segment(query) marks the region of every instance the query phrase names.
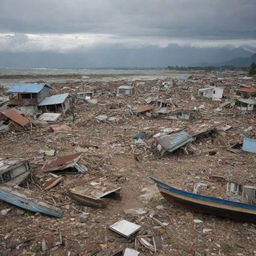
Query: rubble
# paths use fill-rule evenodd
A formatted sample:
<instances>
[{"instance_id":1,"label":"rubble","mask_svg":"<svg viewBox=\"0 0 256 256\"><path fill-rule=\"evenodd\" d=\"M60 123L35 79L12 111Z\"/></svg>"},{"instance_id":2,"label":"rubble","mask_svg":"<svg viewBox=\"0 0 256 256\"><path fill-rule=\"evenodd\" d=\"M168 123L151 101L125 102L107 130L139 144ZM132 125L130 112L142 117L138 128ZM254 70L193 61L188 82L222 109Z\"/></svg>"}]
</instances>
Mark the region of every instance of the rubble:
<instances>
[{"instance_id":1,"label":"rubble","mask_svg":"<svg viewBox=\"0 0 256 256\"><path fill-rule=\"evenodd\" d=\"M155 186L149 181L148 176L154 176L187 192L197 192L197 194L240 202L255 204L254 191L256 183L254 171L256 161L255 154L245 150L248 145L245 138L255 140L255 108L247 104L243 107L240 101L252 102L256 100L254 95L247 92L256 86L255 79L239 79L246 76L245 71L197 71L175 74L171 71L163 70L154 70L154 76L123 75L87 75L74 81L67 76L65 81L58 82L52 78L46 98L52 95L69 94L70 107L66 113L53 113L54 109L48 109L45 114L38 110L38 103L33 102L34 98L24 98L14 110L30 122L23 127L1 114L0 121L0 159L11 159L15 157L29 160L31 171L17 189L21 191L25 190L29 192L30 203L45 202L50 206L56 207L62 218L51 218L44 214L34 213L18 207L11 203L0 201L0 214L1 236L0 251L5 255L41 254L58 255L123 255L129 248L142 255L239 255L251 255L255 249L255 224L224 219L180 208L166 203ZM130 237L118 236L107 227L119 220L126 220L141 227ZM104 207L88 207L71 196L72 189L79 191L84 196L103 201ZM223 88L223 97L213 97L213 90L210 98L198 96L200 88ZM4 99L0 103L0 112L11 109L10 100L15 94L3 95ZM126 94L118 93L118 87L126 84L131 85L132 89ZM111 184L113 189L99 185L101 178ZM166 148L160 147L159 138L166 139ZM45 80L35 79L38 84L49 84L47 77ZM178 141L179 135L184 134L184 145ZM241 88L246 94L240 94ZM111 193L105 197L104 192Z\"/></svg>"}]
</instances>

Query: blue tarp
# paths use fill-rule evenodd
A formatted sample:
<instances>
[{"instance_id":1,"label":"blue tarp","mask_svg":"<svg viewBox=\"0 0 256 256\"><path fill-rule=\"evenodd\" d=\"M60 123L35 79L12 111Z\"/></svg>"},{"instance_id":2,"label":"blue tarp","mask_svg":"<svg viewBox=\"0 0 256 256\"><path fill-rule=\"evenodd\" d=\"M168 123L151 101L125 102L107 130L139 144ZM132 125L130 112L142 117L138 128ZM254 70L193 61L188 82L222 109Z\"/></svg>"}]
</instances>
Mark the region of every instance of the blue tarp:
<instances>
[{"instance_id":1,"label":"blue tarp","mask_svg":"<svg viewBox=\"0 0 256 256\"><path fill-rule=\"evenodd\" d=\"M253 153L256 153L256 139L248 138L249 137L244 137L243 142L242 150Z\"/></svg>"}]
</instances>

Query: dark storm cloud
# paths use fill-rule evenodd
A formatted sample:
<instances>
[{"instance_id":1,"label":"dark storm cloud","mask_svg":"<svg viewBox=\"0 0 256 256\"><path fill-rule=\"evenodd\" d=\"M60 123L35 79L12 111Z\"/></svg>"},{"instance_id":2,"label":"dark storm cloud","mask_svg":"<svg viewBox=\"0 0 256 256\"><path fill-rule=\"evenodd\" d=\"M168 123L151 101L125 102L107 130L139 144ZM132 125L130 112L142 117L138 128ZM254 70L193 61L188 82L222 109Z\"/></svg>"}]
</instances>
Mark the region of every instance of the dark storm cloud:
<instances>
[{"instance_id":1,"label":"dark storm cloud","mask_svg":"<svg viewBox=\"0 0 256 256\"><path fill-rule=\"evenodd\" d=\"M223 39L256 39L256 0L250 0L156 0L128 0L59 0L2 0L0 3L0 32L5 33L51 33L65 34L72 33L104 33L122 36L131 37L149 36L154 37L183 38L216 40Z\"/></svg>"}]
</instances>

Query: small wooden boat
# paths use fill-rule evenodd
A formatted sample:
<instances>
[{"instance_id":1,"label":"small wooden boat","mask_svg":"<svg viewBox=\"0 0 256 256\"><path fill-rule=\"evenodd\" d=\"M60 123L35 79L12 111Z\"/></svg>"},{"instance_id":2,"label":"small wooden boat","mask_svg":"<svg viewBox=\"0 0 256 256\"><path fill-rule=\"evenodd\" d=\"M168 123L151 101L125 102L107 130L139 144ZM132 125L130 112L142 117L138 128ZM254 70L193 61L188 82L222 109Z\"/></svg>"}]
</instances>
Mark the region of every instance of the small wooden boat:
<instances>
[{"instance_id":1,"label":"small wooden boat","mask_svg":"<svg viewBox=\"0 0 256 256\"><path fill-rule=\"evenodd\" d=\"M204 213L225 217L235 219L242 221L252 222L256 223L256 205L251 205L217 198L213 197L205 196L188 192L174 188L152 177L151 178L157 185L160 192L165 199L172 204L185 208Z\"/></svg>"},{"instance_id":2,"label":"small wooden boat","mask_svg":"<svg viewBox=\"0 0 256 256\"><path fill-rule=\"evenodd\" d=\"M47 203L42 201L34 196L32 191L19 187L14 187L2 184L1 186L0 184L0 200L2 200L8 203L33 212L37 212L51 216L60 218L64 216L63 215L59 209L54 206L50 205Z\"/></svg>"}]
</instances>

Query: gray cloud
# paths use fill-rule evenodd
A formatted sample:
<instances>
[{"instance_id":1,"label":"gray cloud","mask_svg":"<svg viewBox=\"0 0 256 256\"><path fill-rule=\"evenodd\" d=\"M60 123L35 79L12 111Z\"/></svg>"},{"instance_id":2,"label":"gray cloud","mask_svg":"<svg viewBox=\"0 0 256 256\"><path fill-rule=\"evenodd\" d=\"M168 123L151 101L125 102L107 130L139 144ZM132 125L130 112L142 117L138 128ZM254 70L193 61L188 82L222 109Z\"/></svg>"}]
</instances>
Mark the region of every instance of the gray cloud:
<instances>
[{"instance_id":1,"label":"gray cloud","mask_svg":"<svg viewBox=\"0 0 256 256\"><path fill-rule=\"evenodd\" d=\"M29 65L35 66L39 65L48 66L52 63L74 66L82 65L87 66L116 66L120 65L129 66L146 66L150 64L159 66L169 64L180 64L205 62L208 58L215 62L238 57L247 57L256 51L256 0L137 0L17 0L1 0L0 5L0 53L3 65L7 65L10 57L13 61L10 65L15 66L22 58L21 67L28 60L34 60ZM43 65L42 56L47 56ZM60 59L55 61L51 56ZM108 63L105 58L101 56L107 56ZM213 53L207 55L207 51ZM80 58L86 57L86 61Z\"/></svg>"},{"instance_id":2,"label":"gray cloud","mask_svg":"<svg viewBox=\"0 0 256 256\"><path fill-rule=\"evenodd\" d=\"M149 0L145 1L139 0L92 0L76 0L72 1L68 0L6 0L0 2L0 32L33 33L105 33L123 36L161 36L177 38L224 39L251 39L256 37L256 4L255 0L181 0Z\"/></svg>"}]
</instances>

